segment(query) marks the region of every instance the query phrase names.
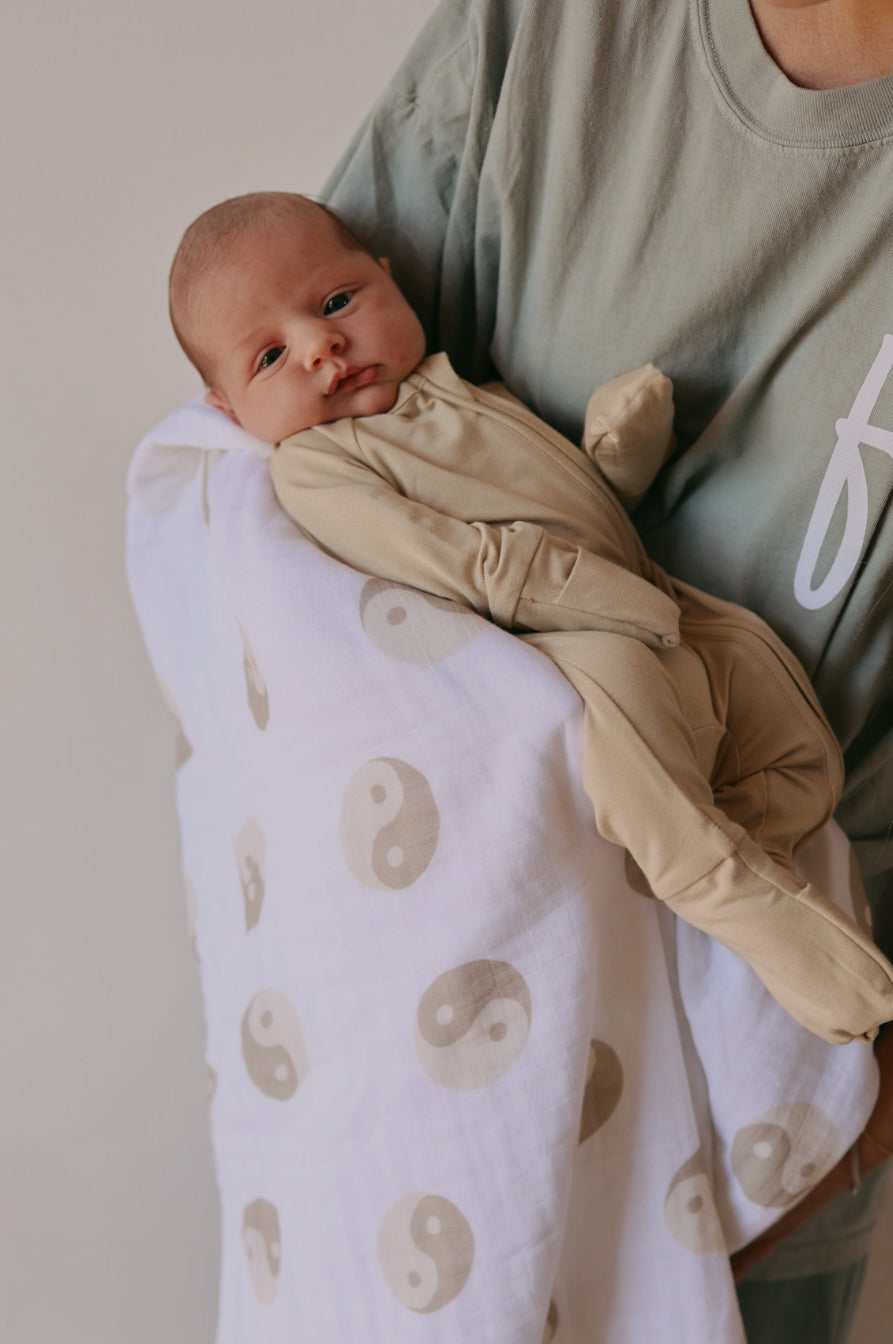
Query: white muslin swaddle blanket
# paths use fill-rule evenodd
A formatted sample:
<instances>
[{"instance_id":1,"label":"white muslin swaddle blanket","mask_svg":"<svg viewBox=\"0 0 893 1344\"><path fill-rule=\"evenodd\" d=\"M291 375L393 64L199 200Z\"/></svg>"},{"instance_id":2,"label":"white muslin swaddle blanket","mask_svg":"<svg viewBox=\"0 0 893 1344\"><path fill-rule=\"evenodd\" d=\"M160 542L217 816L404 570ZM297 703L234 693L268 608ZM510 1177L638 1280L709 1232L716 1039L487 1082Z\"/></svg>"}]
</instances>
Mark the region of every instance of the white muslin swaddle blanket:
<instances>
[{"instance_id":1,"label":"white muslin swaddle blanket","mask_svg":"<svg viewBox=\"0 0 893 1344\"><path fill-rule=\"evenodd\" d=\"M357 573L319 551L278 509L263 447L197 399L161 422L138 447L129 476L127 572L150 657L177 726L177 793L185 884L206 1012L212 1136L223 1218L217 1344L542 1344L744 1344L727 1254L765 1229L843 1154L860 1131L877 1092L873 1054L867 1045L829 1046L805 1032L771 1000L746 965L627 884L623 852L598 837L580 780L580 703L555 667L532 648L464 609ZM811 844L802 862L850 912L861 900L844 836L832 823Z\"/></svg>"}]
</instances>

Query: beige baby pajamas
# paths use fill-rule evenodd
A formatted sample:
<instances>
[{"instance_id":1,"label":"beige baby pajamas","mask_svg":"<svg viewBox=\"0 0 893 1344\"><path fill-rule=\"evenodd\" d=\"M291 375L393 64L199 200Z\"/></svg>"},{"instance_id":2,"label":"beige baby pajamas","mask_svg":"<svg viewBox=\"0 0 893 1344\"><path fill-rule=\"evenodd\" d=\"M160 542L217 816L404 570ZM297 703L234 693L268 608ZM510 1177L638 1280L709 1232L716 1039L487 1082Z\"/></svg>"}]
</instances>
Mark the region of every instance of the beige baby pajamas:
<instances>
[{"instance_id":1,"label":"beige baby pajamas","mask_svg":"<svg viewBox=\"0 0 893 1344\"><path fill-rule=\"evenodd\" d=\"M832 815L843 782L842 758L803 669L772 631L754 614L672 579L648 559L623 506L642 494L671 448L673 415L670 381L650 366L600 388L590 399L582 452L498 385L477 388L456 376L445 354L430 357L402 384L394 408L387 414L326 424L284 440L272 454L272 479L283 509L324 549L357 569L466 604L548 654L584 699L584 784L601 834L628 849L639 883L683 918L741 955L784 1007L806 1026L832 1042L873 1036L881 1022L893 1017L893 969L868 938L824 896L794 875L793 858L801 843Z\"/></svg>"}]
</instances>

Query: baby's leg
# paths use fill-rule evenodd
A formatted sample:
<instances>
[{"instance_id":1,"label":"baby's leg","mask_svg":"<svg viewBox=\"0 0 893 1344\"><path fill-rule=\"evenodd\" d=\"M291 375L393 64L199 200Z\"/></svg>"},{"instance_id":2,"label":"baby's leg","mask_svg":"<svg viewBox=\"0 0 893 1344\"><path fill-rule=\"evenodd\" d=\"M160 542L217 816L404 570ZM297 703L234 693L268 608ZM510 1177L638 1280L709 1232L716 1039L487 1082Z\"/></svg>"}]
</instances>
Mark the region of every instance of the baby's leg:
<instances>
[{"instance_id":1,"label":"baby's leg","mask_svg":"<svg viewBox=\"0 0 893 1344\"><path fill-rule=\"evenodd\" d=\"M711 778L715 799L725 814L740 824L759 845L785 867L792 868L794 856L803 842L829 819L838 803L844 775L842 755L803 667L765 623L748 611L679 585L682 610L681 629L685 643L696 651L709 676L717 716L725 727Z\"/></svg>"},{"instance_id":2,"label":"baby's leg","mask_svg":"<svg viewBox=\"0 0 893 1344\"><path fill-rule=\"evenodd\" d=\"M665 662L677 668L690 651L654 652L638 641L619 635L590 632L534 634L523 638L553 658L584 700L584 785L593 804L598 828L607 839L625 846L644 873L651 888L674 912L742 956L783 1006L807 1027L833 1042L874 1035L880 1023L893 1017L893 968L855 924L819 892L773 861L739 824L727 817L715 804L704 766L710 754L709 710L698 716L699 687L685 674L677 681L665 671Z\"/></svg>"}]
</instances>

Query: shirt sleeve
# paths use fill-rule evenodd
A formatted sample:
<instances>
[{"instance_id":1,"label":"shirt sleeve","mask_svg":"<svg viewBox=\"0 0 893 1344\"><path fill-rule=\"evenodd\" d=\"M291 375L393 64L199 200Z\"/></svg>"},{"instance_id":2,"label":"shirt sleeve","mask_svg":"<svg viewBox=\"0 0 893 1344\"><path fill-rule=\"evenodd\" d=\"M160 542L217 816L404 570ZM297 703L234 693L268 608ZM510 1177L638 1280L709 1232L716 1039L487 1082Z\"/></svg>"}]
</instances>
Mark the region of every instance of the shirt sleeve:
<instances>
[{"instance_id":1,"label":"shirt sleeve","mask_svg":"<svg viewBox=\"0 0 893 1344\"><path fill-rule=\"evenodd\" d=\"M860 751L858 741L845 753L846 779L836 818L850 838L865 882L868 900L873 913L873 933L876 941L890 955L893 944L893 821L890 801L893 796L893 729L880 734L866 751ZM888 696L880 712L889 723L893 699Z\"/></svg>"},{"instance_id":2,"label":"shirt sleeve","mask_svg":"<svg viewBox=\"0 0 893 1344\"><path fill-rule=\"evenodd\" d=\"M323 189L323 198L341 215L371 251L390 260L394 276L425 327L429 349L449 349L458 372L478 383L496 376L488 351L495 315L495 296L476 283L480 249L492 245L481 236L477 199L480 168L499 95L518 5L508 0L482 7L473 0L448 0L436 9L389 85L370 111Z\"/></svg>"},{"instance_id":3,"label":"shirt sleeve","mask_svg":"<svg viewBox=\"0 0 893 1344\"><path fill-rule=\"evenodd\" d=\"M460 520L404 496L380 469L351 454L322 430L312 430L285 441L275 451L271 465L273 484L284 511L322 548L356 569L462 603L507 629L571 631L593 629L630 635L653 647L670 647L678 643L679 609L670 597L643 578L532 523L520 521L498 525Z\"/></svg>"}]
</instances>

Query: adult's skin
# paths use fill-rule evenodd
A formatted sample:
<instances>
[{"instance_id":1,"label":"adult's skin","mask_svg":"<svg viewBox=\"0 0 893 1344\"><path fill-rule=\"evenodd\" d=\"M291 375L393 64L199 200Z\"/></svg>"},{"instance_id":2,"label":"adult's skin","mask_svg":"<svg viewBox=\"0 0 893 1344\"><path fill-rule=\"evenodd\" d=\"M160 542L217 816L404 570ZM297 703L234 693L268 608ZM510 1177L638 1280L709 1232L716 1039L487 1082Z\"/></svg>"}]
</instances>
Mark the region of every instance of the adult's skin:
<instances>
[{"instance_id":1,"label":"adult's skin","mask_svg":"<svg viewBox=\"0 0 893 1344\"><path fill-rule=\"evenodd\" d=\"M868 81L893 72L893 6L889 0L751 0L751 7L764 43L773 58L791 80L802 87L819 90L841 87Z\"/></svg>"}]
</instances>

